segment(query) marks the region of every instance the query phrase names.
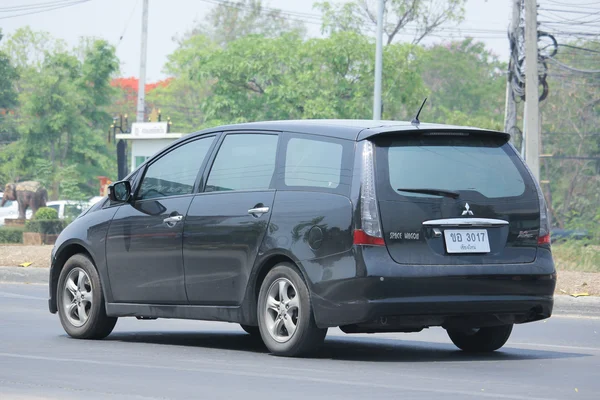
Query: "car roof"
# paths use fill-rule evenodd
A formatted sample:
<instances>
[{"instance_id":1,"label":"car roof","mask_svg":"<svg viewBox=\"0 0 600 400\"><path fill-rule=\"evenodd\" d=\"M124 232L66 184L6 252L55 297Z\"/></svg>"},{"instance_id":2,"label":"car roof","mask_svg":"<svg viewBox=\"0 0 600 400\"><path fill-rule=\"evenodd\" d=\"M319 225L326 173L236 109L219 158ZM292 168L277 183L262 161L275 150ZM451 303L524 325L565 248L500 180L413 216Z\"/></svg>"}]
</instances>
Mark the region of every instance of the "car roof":
<instances>
[{"instance_id":1,"label":"car roof","mask_svg":"<svg viewBox=\"0 0 600 400\"><path fill-rule=\"evenodd\" d=\"M487 133L509 137L507 133L471 127L458 126L441 124L421 123L418 127L407 121L373 120L329 119L314 119L312 120L292 120L272 121L252 122L220 126L196 132L195 135L218 132L247 131L282 131L311 134L353 140L363 140L376 135L385 134L428 132L434 131L439 132L457 131Z\"/></svg>"}]
</instances>

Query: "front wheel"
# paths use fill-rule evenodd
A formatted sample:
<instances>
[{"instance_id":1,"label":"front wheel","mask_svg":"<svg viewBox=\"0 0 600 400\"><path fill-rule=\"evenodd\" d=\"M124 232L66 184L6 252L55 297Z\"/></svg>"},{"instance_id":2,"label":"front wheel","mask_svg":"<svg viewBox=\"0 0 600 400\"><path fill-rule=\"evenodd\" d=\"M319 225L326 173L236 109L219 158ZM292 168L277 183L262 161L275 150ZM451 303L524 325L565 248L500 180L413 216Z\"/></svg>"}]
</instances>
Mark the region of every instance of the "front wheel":
<instances>
[{"instance_id":1,"label":"front wheel","mask_svg":"<svg viewBox=\"0 0 600 400\"><path fill-rule=\"evenodd\" d=\"M512 331L513 324L499 326L478 328L468 331L448 330L447 332L450 338L455 345L462 350L468 352L492 352L501 348L507 341Z\"/></svg>"},{"instance_id":2,"label":"front wheel","mask_svg":"<svg viewBox=\"0 0 600 400\"><path fill-rule=\"evenodd\" d=\"M57 290L58 311L61 323L66 333L75 338L86 339L101 339L109 335L117 322L117 318L107 316L100 278L91 260L83 254L76 254L67 260L60 274Z\"/></svg>"},{"instance_id":3,"label":"front wheel","mask_svg":"<svg viewBox=\"0 0 600 400\"><path fill-rule=\"evenodd\" d=\"M271 270L265 278L261 286L257 310L260 333L264 343L274 355L283 356L301 356L313 352L322 344L328 330L318 328L315 322L308 288L296 268L292 264L282 263Z\"/></svg>"}]
</instances>

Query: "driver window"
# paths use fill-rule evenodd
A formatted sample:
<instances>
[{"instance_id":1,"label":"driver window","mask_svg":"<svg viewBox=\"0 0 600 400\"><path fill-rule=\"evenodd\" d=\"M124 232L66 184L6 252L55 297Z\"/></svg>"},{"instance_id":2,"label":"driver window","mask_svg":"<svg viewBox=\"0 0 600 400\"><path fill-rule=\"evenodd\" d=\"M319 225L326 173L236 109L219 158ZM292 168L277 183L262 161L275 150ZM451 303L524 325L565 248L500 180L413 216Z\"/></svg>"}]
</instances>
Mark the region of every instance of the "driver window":
<instances>
[{"instance_id":1,"label":"driver window","mask_svg":"<svg viewBox=\"0 0 600 400\"><path fill-rule=\"evenodd\" d=\"M189 142L169 152L148 166L146 173L142 181L138 195L136 200L141 200L171 196L191 194L200 168L214 140L214 137L208 137Z\"/></svg>"}]
</instances>

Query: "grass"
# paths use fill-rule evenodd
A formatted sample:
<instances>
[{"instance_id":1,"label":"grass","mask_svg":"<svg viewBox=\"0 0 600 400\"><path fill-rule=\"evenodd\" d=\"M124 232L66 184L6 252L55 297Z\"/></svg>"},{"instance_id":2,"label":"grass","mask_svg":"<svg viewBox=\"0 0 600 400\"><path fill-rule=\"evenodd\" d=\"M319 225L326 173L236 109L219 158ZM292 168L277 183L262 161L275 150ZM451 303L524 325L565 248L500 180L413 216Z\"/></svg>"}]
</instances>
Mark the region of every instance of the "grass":
<instances>
[{"instance_id":1,"label":"grass","mask_svg":"<svg viewBox=\"0 0 600 400\"><path fill-rule=\"evenodd\" d=\"M552 252L556 267L559 270L590 272L600 273L600 245L589 245L585 246L584 243L571 241L572 242L557 243L552 245Z\"/></svg>"}]
</instances>

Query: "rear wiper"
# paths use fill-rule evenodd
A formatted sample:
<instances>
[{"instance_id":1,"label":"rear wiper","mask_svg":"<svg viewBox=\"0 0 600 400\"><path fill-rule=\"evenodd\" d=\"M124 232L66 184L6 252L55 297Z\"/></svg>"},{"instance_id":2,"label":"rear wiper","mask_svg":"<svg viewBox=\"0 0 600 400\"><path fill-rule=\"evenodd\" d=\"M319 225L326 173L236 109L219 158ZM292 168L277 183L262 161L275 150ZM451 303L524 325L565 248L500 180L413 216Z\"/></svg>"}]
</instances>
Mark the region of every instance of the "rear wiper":
<instances>
[{"instance_id":1,"label":"rear wiper","mask_svg":"<svg viewBox=\"0 0 600 400\"><path fill-rule=\"evenodd\" d=\"M413 193L418 193L436 195L450 197L455 199L459 197L460 193L456 191L447 190L443 189L421 188L401 188L396 191L401 191Z\"/></svg>"}]
</instances>

